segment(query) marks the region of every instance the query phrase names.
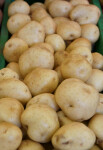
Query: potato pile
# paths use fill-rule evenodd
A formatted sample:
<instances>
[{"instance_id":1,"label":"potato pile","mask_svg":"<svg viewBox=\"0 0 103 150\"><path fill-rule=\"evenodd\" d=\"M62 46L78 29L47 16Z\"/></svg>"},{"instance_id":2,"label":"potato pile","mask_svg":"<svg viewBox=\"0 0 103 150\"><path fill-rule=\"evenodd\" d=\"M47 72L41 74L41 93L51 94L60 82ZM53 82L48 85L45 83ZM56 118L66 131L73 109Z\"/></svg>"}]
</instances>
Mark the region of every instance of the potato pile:
<instances>
[{"instance_id":1,"label":"potato pile","mask_svg":"<svg viewBox=\"0 0 103 150\"><path fill-rule=\"evenodd\" d=\"M7 27L12 36L6 43L3 52L5 58L8 63L6 67L0 70L0 111L1 109L0 118L0 150L49 150L48 143L52 146L51 150L98 150L103 149L103 94L101 93L103 90L103 56L96 52L92 54L92 47L99 37L99 30L97 24L100 17L100 12L99 8L89 3L89 0L72 0L68 1L64 0L45 0L44 4L39 2L37 2L29 6L27 2L20 0L16 0L9 5L8 12L9 18L7 23Z\"/></svg>"}]
</instances>

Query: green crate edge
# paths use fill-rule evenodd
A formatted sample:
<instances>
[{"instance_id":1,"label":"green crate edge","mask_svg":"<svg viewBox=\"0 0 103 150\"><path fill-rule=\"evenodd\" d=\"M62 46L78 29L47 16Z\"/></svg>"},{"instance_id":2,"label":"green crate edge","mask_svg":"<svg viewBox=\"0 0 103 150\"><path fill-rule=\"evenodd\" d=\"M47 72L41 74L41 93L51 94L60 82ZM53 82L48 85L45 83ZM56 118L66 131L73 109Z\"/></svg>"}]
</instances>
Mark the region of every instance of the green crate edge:
<instances>
[{"instance_id":1,"label":"green crate edge","mask_svg":"<svg viewBox=\"0 0 103 150\"><path fill-rule=\"evenodd\" d=\"M3 20L1 28L0 43L0 69L4 68L5 66L5 60L3 56L3 49L5 44L9 37L9 34L7 28L8 12L8 8L9 4L14 0L6 0L5 2L4 9L4 13ZM101 16L99 20L98 25L100 32L100 37L99 39L94 46L93 51L95 48L96 52L100 52L99 53L103 54L103 14L101 13ZM92 3L100 8L101 11L102 12L101 6L99 1L97 0L92 0ZM30 4L31 4L38 1L43 2L43 0L34 0L36 1L32 0L25 0Z\"/></svg>"}]
</instances>

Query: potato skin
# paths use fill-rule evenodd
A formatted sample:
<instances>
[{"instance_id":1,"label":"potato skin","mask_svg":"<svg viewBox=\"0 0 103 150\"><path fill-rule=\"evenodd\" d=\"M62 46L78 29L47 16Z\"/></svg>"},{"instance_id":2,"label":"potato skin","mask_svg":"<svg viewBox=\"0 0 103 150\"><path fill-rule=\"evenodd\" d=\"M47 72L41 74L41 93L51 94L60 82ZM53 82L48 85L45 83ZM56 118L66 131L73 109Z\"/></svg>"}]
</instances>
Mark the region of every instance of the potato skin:
<instances>
[{"instance_id":1,"label":"potato skin","mask_svg":"<svg viewBox=\"0 0 103 150\"><path fill-rule=\"evenodd\" d=\"M96 145L95 145L89 150L102 150Z\"/></svg>"},{"instance_id":2,"label":"potato skin","mask_svg":"<svg viewBox=\"0 0 103 150\"><path fill-rule=\"evenodd\" d=\"M51 138L55 132L59 127L59 123L58 118L56 113L53 109L46 105L40 104L34 104L25 109L24 113L23 111L21 118L21 121L24 127L27 126L28 128L27 133L30 138L31 139L37 142L44 143L50 142Z\"/></svg>"},{"instance_id":3,"label":"potato skin","mask_svg":"<svg viewBox=\"0 0 103 150\"><path fill-rule=\"evenodd\" d=\"M0 149L3 150L3 149L8 150L16 150L19 146L22 140L22 133L20 129L21 128L19 128L16 126L10 123L5 122L1 122L3 123L0 123L0 134L1 132L0 137Z\"/></svg>"},{"instance_id":4,"label":"potato skin","mask_svg":"<svg viewBox=\"0 0 103 150\"><path fill-rule=\"evenodd\" d=\"M37 8L44 8L45 10L45 5L43 3L39 2L37 2L33 3L30 7L30 12L33 13L33 11Z\"/></svg>"},{"instance_id":5,"label":"potato skin","mask_svg":"<svg viewBox=\"0 0 103 150\"><path fill-rule=\"evenodd\" d=\"M53 136L52 138L52 142L53 146L57 149L64 150L69 150L67 149L74 150L80 150L89 149L94 145L95 141L96 140L95 135L91 129L90 129L82 123L74 122L72 123L71 123L67 125L65 125L58 130L57 131Z\"/></svg>"},{"instance_id":6,"label":"potato skin","mask_svg":"<svg viewBox=\"0 0 103 150\"><path fill-rule=\"evenodd\" d=\"M103 94L100 93L99 95L100 97L99 103L96 111L96 114L103 114Z\"/></svg>"},{"instance_id":7,"label":"potato skin","mask_svg":"<svg viewBox=\"0 0 103 150\"><path fill-rule=\"evenodd\" d=\"M74 1L76 0L70 0L70 3L74 6L81 4L89 4L88 0L81 0L83 1L79 0Z\"/></svg>"},{"instance_id":8,"label":"potato skin","mask_svg":"<svg viewBox=\"0 0 103 150\"><path fill-rule=\"evenodd\" d=\"M90 86L78 79L73 78L69 78L69 79L64 80L58 87L55 92L55 98L57 103L66 116L70 118L71 120L78 121L82 122L81 121L90 119L96 112L97 107L99 102L99 94L97 90L91 86ZM65 96L65 100L64 98Z\"/></svg>"},{"instance_id":9,"label":"potato skin","mask_svg":"<svg viewBox=\"0 0 103 150\"><path fill-rule=\"evenodd\" d=\"M93 65L92 63L93 69L98 69L103 70L103 55L97 52L93 52L95 53L92 53L93 59Z\"/></svg>"},{"instance_id":10,"label":"potato skin","mask_svg":"<svg viewBox=\"0 0 103 150\"><path fill-rule=\"evenodd\" d=\"M61 69L59 65L56 69L55 67L55 71L57 72L59 80L59 85L64 79L61 73Z\"/></svg>"},{"instance_id":11,"label":"potato skin","mask_svg":"<svg viewBox=\"0 0 103 150\"><path fill-rule=\"evenodd\" d=\"M35 96L39 94L46 93L51 93L55 90L57 86L59 81L58 76L56 71L48 69L41 68L37 68L35 69L28 74L24 79L25 84L28 86L33 96Z\"/></svg>"},{"instance_id":12,"label":"potato skin","mask_svg":"<svg viewBox=\"0 0 103 150\"><path fill-rule=\"evenodd\" d=\"M56 24L57 25L58 25L65 22L65 23L69 21L70 21L70 19L65 17L57 17L53 18L53 19Z\"/></svg>"}]
</instances>

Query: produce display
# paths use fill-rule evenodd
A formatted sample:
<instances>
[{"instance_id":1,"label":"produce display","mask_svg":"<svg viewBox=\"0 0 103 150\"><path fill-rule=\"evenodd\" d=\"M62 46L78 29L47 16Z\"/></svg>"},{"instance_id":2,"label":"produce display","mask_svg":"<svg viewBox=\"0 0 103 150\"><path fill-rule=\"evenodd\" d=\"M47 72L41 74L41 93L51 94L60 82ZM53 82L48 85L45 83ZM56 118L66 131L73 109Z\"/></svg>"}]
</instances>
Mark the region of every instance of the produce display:
<instances>
[{"instance_id":1,"label":"produce display","mask_svg":"<svg viewBox=\"0 0 103 150\"><path fill-rule=\"evenodd\" d=\"M36 2L30 5L24 0L15 0L8 6L8 14L9 18L7 24L8 31L11 35L9 40L5 44L3 51L3 54L7 62L6 67L0 70L0 146L0 150L103 150L103 102L103 57L101 54L92 51L94 44L98 41L100 34L97 24L100 18L101 12L97 6L93 5L87 0L45 0L44 3Z\"/></svg>"}]
</instances>

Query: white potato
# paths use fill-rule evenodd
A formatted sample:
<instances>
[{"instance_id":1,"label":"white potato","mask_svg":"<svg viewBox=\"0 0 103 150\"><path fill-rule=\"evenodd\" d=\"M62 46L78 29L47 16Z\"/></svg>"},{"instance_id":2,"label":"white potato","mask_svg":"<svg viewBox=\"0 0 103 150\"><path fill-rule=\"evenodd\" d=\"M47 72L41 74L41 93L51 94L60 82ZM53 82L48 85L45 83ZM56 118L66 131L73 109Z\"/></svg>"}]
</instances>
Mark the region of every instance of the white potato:
<instances>
[{"instance_id":1,"label":"white potato","mask_svg":"<svg viewBox=\"0 0 103 150\"><path fill-rule=\"evenodd\" d=\"M70 22L70 19L65 17L57 17L53 18L53 19L56 24L57 25L58 25L65 22L66 24L69 20Z\"/></svg>"},{"instance_id":2,"label":"white potato","mask_svg":"<svg viewBox=\"0 0 103 150\"><path fill-rule=\"evenodd\" d=\"M87 0L70 0L70 3L74 6L81 4L89 4L89 1Z\"/></svg>"},{"instance_id":3,"label":"white potato","mask_svg":"<svg viewBox=\"0 0 103 150\"><path fill-rule=\"evenodd\" d=\"M96 114L103 114L103 94L100 93L99 95L100 97L99 103L96 111Z\"/></svg>"},{"instance_id":4,"label":"white potato","mask_svg":"<svg viewBox=\"0 0 103 150\"><path fill-rule=\"evenodd\" d=\"M33 3L30 7L30 11L31 13L37 8L44 8L45 10L45 5L43 3L39 2L37 2Z\"/></svg>"},{"instance_id":5,"label":"white potato","mask_svg":"<svg viewBox=\"0 0 103 150\"><path fill-rule=\"evenodd\" d=\"M63 76L62 78L61 69L59 65L55 70L57 73L59 80L59 84L64 80Z\"/></svg>"},{"instance_id":6,"label":"white potato","mask_svg":"<svg viewBox=\"0 0 103 150\"><path fill-rule=\"evenodd\" d=\"M103 55L97 52L93 52L95 53L92 53L93 59L93 64L92 65L94 69L98 69L103 70Z\"/></svg>"}]
</instances>

